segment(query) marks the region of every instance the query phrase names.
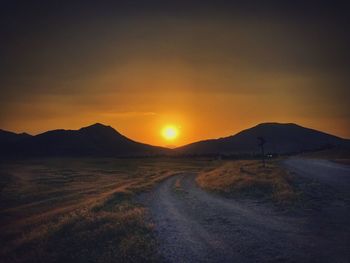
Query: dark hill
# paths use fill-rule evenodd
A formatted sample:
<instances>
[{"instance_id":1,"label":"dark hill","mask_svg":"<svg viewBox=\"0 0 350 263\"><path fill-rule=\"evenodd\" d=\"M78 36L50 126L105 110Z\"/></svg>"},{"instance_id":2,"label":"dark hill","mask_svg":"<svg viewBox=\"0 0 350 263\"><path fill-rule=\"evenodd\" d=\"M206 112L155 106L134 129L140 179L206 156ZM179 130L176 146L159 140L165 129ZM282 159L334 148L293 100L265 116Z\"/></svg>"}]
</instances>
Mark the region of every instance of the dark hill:
<instances>
[{"instance_id":1,"label":"dark hill","mask_svg":"<svg viewBox=\"0 0 350 263\"><path fill-rule=\"evenodd\" d=\"M93 125L76 130L53 130L34 136L26 134L18 134L0 130L0 156L5 157L48 157L57 156L62 157L66 156L117 157L127 157L165 155L172 153L174 155L208 155L212 154L235 155L240 155L244 154L253 155L261 153L258 144L257 137L261 137L265 138L267 142L265 146L266 153L275 153L280 154L305 152L344 146L348 149L350 144L348 140L294 124L264 123L240 132L235 135L223 138L197 142L171 150L166 148L158 147L136 142L124 136L111 127L96 123Z\"/></svg>"},{"instance_id":2,"label":"dark hill","mask_svg":"<svg viewBox=\"0 0 350 263\"><path fill-rule=\"evenodd\" d=\"M265 148L267 153L275 153L279 154L294 153L324 149L349 144L349 140L347 140L312 129L306 128L295 124L263 123L251 128L241 131L235 135L223 138L200 141L174 149L177 154L197 155L210 154L224 154L228 155L233 154L260 154L257 137L263 137L266 141Z\"/></svg>"},{"instance_id":3,"label":"dark hill","mask_svg":"<svg viewBox=\"0 0 350 263\"><path fill-rule=\"evenodd\" d=\"M0 146L2 146L19 141L24 139L27 138L31 137L32 136L26 133L21 133L19 134L7 131L0 129Z\"/></svg>"},{"instance_id":4,"label":"dark hill","mask_svg":"<svg viewBox=\"0 0 350 263\"><path fill-rule=\"evenodd\" d=\"M124 136L111 127L97 123L93 125L76 130L53 130L12 143L3 154L18 157L25 156L100 156L145 156L158 155L166 153L168 149L160 147L157 147L133 141Z\"/></svg>"}]
</instances>

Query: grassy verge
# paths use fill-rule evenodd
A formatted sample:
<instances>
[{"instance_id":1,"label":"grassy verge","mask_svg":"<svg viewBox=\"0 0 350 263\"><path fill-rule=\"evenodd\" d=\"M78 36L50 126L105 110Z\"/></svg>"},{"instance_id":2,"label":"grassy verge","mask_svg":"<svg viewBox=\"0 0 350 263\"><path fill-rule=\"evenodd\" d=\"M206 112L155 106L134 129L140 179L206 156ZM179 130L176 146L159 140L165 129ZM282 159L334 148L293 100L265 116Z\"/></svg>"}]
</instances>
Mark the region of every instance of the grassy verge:
<instances>
[{"instance_id":1,"label":"grassy verge","mask_svg":"<svg viewBox=\"0 0 350 263\"><path fill-rule=\"evenodd\" d=\"M295 201L298 195L292 184L291 178L285 170L278 166L277 162L268 162L264 168L259 161L251 160L241 160L239 161L231 161L227 162L215 169L200 173L196 179L199 186L207 190L227 194L243 194L258 197L270 198L279 203L289 203Z\"/></svg>"},{"instance_id":2,"label":"grassy verge","mask_svg":"<svg viewBox=\"0 0 350 263\"><path fill-rule=\"evenodd\" d=\"M147 159L120 160L112 159L50 159L15 162L0 165L0 179L1 183L0 200L0 254L1 262L152 262L158 261L156 242L152 233L152 225L145 220L147 210L133 201L136 193L149 190L156 184L174 174L183 171L196 171L202 168L205 162L189 160Z\"/></svg>"},{"instance_id":3,"label":"grassy verge","mask_svg":"<svg viewBox=\"0 0 350 263\"><path fill-rule=\"evenodd\" d=\"M89 207L77 209L72 212L60 215L57 219L52 219L40 225L31 227L15 238L8 241L7 245L2 248L3 262L114 262L117 260L121 262L152 262L156 261L156 256L154 242L151 232L151 226L144 223L144 209L131 204L129 200L125 198L125 201L117 204L112 207L107 204L103 204L96 209ZM117 195L113 199L118 200Z\"/></svg>"}]
</instances>

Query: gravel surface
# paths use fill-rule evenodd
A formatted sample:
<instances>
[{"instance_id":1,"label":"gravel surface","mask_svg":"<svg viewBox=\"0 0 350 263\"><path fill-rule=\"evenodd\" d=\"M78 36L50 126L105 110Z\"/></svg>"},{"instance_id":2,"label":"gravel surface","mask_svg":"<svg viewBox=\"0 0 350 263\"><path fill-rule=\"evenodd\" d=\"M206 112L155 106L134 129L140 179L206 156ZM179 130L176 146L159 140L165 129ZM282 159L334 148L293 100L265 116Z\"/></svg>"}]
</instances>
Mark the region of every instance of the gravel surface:
<instances>
[{"instance_id":1,"label":"gravel surface","mask_svg":"<svg viewBox=\"0 0 350 263\"><path fill-rule=\"evenodd\" d=\"M159 185L153 192L143 195L140 199L150 208L150 219L155 225L155 233L159 243L159 252L164 262L350 262L349 243L349 190L349 168L344 166L326 162L300 159L289 159L284 164L293 172L297 182L302 185L307 193L305 198L311 203L321 201L321 206L311 206L306 209L300 208L294 213L285 213L268 203L259 202L258 200L234 199L225 198L202 190L195 183L195 174L179 174L168 179ZM316 191L324 188L315 188L310 181L316 180L321 185L333 190L324 195ZM330 175L339 179L329 179ZM317 198L313 200L315 190Z\"/></svg>"}]
</instances>

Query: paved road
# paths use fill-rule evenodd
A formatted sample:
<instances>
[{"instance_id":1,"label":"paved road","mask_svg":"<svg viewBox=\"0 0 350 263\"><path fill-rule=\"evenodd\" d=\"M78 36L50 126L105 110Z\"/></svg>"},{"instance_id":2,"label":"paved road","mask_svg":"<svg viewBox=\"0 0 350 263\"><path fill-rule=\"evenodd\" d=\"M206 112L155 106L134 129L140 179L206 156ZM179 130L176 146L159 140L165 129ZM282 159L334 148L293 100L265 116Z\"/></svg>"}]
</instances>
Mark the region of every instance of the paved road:
<instances>
[{"instance_id":1,"label":"paved road","mask_svg":"<svg viewBox=\"0 0 350 263\"><path fill-rule=\"evenodd\" d=\"M349 243L349 228L346 223L350 218L346 201L331 211L337 213L334 218L343 213L337 220L329 220L328 215L323 209L318 207L316 212L304 212L289 216L276 209L270 204L249 200L227 199L204 191L198 188L195 182L195 174L182 174L170 178L158 186L154 191L142 199L149 206L151 219L155 225L155 232L159 242L159 251L165 262L349 262L350 257L347 251ZM323 163L291 159L284 164L289 168L294 170L296 179L300 180L304 176L318 180L319 173L334 174L340 179L349 175L349 169L342 166L330 165L328 169L316 170ZM316 219L326 214L326 220L321 220ZM327 195L325 199L334 200ZM335 206L332 204L327 208Z\"/></svg>"}]
</instances>

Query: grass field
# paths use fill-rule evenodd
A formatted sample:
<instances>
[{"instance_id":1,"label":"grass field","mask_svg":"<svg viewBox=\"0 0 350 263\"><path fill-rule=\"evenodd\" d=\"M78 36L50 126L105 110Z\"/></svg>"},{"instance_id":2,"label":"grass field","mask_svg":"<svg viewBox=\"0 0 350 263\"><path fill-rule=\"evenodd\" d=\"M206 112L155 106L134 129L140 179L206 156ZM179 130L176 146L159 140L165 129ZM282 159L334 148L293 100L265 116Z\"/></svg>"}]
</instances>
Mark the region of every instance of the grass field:
<instances>
[{"instance_id":1,"label":"grass field","mask_svg":"<svg viewBox=\"0 0 350 263\"><path fill-rule=\"evenodd\" d=\"M220 166L208 171L201 172L198 176L196 180L199 186L207 190L227 194L244 194L266 198L270 198L277 202L285 203L294 201L298 195L295 189L294 189L290 175L282 168L278 165L278 161L271 161L267 162L266 167L262 166L261 161L253 160L242 160L238 161L230 161L224 163Z\"/></svg>"},{"instance_id":2,"label":"grass field","mask_svg":"<svg viewBox=\"0 0 350 263\"><path fill-rule=\"evenodd\" d=\"M0 254L1 262L152 262L159 260L155 251L156 242L152 234L152 225L147 224L145 218L145 208L133 202L134 193L151 189L154 184L174 174L184 171L200 171L204 168L211 167L217 163L208 160L160 159L56 159L15 161L0 164Z\"/></svg>"},{"instance_id":3,"label":"grass field","mask_svg":"<svg viewBox=\"0 0 350 263\"><path fill-rule=\"evenodd\" d=\"M149 262L159 262L156 240L153 235L153 227L146 218L146 208L135 202L135 194L152 189L156 184L172 175L184 172L197 172L197 184L206 190L229 195L251 196L271 199L279 203L291 203L299 197L293 185L290 175L273 160L269 160L266 167L262 167L261 162L256 160L218 161L207 159L146 158L141 159L52 159L12 161L0 164L0 262ZM179 178L176 183L176 189L182 188Z\"/></svg>"}]
</instances>

